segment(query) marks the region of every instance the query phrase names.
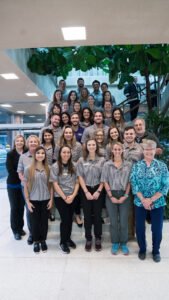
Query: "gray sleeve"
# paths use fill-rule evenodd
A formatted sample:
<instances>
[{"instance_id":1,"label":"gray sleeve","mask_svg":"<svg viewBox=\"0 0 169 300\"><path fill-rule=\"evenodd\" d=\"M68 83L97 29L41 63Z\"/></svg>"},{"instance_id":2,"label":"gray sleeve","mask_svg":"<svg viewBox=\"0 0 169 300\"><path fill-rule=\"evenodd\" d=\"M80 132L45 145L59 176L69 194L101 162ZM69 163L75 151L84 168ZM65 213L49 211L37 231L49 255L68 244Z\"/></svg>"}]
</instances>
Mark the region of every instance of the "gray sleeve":
<instances>
[{"instance_id":1,"label":"gray sleeve","mask_svg":"<svg viewBox=\"0 0 169 300\"><path fill-rule=\"evenodd\" d=\"M101 182L105 182L103 183L108 182L108 171L107 173L108 169L107 165L104 165L102 170L101 177Z\"/></svg>"},{"instance_id":2,"label":"gray sleeve","mask_svg":"<svg viewBox=\"0 0 169 300\"><path fill-rule=\"evenodd\" d=\"M88 138L89 134L88 133L88 128L85 128L85 129L82 136L81 141L82 144L86 142Z\"/></svg>"},{"instance_id":3,"label":"gray sleeve","mask_svg":"<svg viewBox=\"0 0 169 300\"><path fill-rule=\"evenodd\" d=\"M82 158L82 145L79 143L77 143L77 161L81 156Z\"/></svg>"},{"instance_id":4,"label":"gray sleeve","mask_svg":"<svg viewBox=\"0 0 169 300\"><path fill-rule=\"evenodd\" d=\"M29 168L27 168L29 167L25 168L24 173L24 180L27 181L29 180Z\"/></svg>"},{"instance_id":5,"label":"gray sleeve","mask_svg":"<svg viewBox=\"0 0 169 300\"><path fill-rule=\"evenodd\" d=\"M49 182L56 182L54 181L58 182L58 166L55 164L54 163L51 167L50 172Z\"/></svg>"},{"instance_id":6,"label":"gray sleeve","mask_svg":"<svg viewBox=\"0 0 169 300\"><path fill-rule=\"evenodd\" d=\"M56 144L54 151L54 155L53 156L54 160L58 161L56 160L58 160L58 156L60 147L57 145Z\"/></svg>"},{"instance_id":7,"label":"gray sleeve","mask_svg":"<svg viewBox=\"0 0 169 300\"><path fill-rule=\"evenodd\" d=\"M23 172L24 172L23 158L23 155L21 155L19 159L17 170L18 173Z\"/></svg>"},{"instance_id":8,"label":"gray sleeve","mask_svg":"<svg viewBox=\"0 0 169 300\"><path fill-rule=\"evenodd\" d=\"M78 162L76 167L77 169L76 174L77 172L77 176L79 176L83 177L84 176L83 167L82 161L81 158Z\"/></svg>"}]
</instances>

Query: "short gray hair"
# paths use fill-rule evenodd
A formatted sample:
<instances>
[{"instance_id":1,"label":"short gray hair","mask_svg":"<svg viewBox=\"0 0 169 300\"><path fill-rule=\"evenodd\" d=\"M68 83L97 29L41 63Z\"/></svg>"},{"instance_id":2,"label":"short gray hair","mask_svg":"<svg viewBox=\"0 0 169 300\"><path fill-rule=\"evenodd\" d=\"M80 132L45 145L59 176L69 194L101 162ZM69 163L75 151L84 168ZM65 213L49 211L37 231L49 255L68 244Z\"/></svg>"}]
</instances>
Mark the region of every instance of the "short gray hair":
<instances>
[{"instance_id":1,"label":"short gray hair","mask_svg":"<svg viewBox=\"0 0 169 300\"><path fill-rule=\"evenodd\" d=\"M157 143L153 140L147 139L143 139L142 141L142 145L143 149L151 148L156 149L157 145Z\"/></svg>"}]
</instances>

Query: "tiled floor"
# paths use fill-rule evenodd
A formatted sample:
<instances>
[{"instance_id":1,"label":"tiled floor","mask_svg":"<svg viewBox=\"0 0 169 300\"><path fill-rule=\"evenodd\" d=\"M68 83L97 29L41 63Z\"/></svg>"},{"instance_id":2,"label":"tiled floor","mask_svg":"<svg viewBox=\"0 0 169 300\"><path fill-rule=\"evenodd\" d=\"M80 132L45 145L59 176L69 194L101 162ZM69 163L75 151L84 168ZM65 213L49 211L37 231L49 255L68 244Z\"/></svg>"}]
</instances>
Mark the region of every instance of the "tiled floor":
<instances>
[{"instance_id":1,"label":"tiled floor","mask_svg":"<svg viewBox=\"0 0 169 300\"><path fill-rule=\"evenodd\" d=\"M58 244L59 238L58 230L59 226L58 221L55 226L50 226L50 231L48 237L48 243L49 249L47 253L42 253L35 255L32 250L32 246L27 245L25 236L21 241L15 241L9 227L9 209L8 200L4 184L1 184L0 196L0 300L61 300L74 300L79 299L79 300L130 299L135 300L139 299L150 300L169 299L169 223L164 223L164 235L161 249L162 261L158 264L153 262L150 254L151 248L150 227L147 228L148 234L147 238L149 252L145 261L139 261L137 257L137 242L129 242L130 254L127 258L120 253L116 256L112 256L110 252L109 234L104 233L103 248L103 252L97 253L93 250L90 254L84 251L84 231L77 229L76 225L73 226L73 239L77 244L77 249L71 251L71 255L65 255L60 252Z\"/></svg>"}]
</instances>

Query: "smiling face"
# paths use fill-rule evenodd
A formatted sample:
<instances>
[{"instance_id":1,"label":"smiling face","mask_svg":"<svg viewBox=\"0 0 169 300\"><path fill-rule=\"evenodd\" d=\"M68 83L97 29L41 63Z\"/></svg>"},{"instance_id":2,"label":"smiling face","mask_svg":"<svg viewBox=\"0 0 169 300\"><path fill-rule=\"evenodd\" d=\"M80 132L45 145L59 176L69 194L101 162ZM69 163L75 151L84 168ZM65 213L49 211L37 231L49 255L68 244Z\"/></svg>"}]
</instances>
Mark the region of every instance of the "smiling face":
<instances>
[{"instance_id":1,"label":"smiling face","mask_svg":"<svg viewBox=\"0 0 169 300\"><path fill-rule=\"evenodd\" d=\"M38 162L43 162L45 160L46 154L44 149L38 149L40 150L36 151L35 156L35 160Z\"/></svg>"},{"instance_id":2,"label":"smiling face","mask_svg":"<svg viewBox=\"0 0 169 300\"><path fill-rule=\"evenodd\" d=\"M116 140L118 139L119 135L118 130L116 128L112 128L110 131L110 136L111 140L117 141Z\"/></svg>"},{"instance_id":3,"label":"smiling face","mask_svg":"<svg viewBox=\"0 0 169 300\"><path fill-rule=\"evenodd\" d=\"M73 130L70 128L66 128L64 131L64 139L67 141L71 141L73 138Z\"/></svg>"},{"instance_id":4,"label":"smiling face","mask_svg":"<svg viewBox=\"0 0 169 300\"><path fill-rule=\"evenodd\" d=\"M128 144L132 144L135 140L136 136L135 130L133 129L128 129L130 130L125 130L124 133L124 139Z\"/></svg>"},{"instance_id":5,"label":"smiling face","mask_svg":"<svg viewBox=\"0 0 169 300\"><path fill-rule=\"evenodd\" d=\"M24 144L25 146L24 138L22 137L16 137L15 142L14 142L16 150L20 151L23 150Z\"/></svg>"},{"instance_id":6,"label":"smiling face","mask_svg":"<svg viewBox=\"0 0 169 300\"><path fill-rule=\"evenodd\" d=\"M88 99L88 103L90 107L90 105L93 106L95 102L95 100L93 96L89 96Z\"/></svg>"},{"instance_id":7,"label":"smiling face","mask_svg":"<svg viewBox=\"0 0 169 300\"><path fill-rule=\"evenodd\" d=\"M97 131L96 136L95 135L97 143L99 144L103 143L104 139L104 134L102 130L101 131Z\"/></svg>"},{"instance_id":8,"label":"smiling face","mask_svg":"<svg viewBox=\"0 0 169 300\"><path fill-rule=\"evenodd\" d=\"M39 143L38 138L32 137L30 137L28 141L28 147L29 151L33 152L33 151L37 150L36 149L39 145Z\"/></svg>"},{"instance_id":9,"label":"smiling face","mask_svg":"<svg viewBox=\"0 0 169 300\"><path fill-rule=\"evenodd\" d=\"M64 147L61 149L60 156L63 163L67 163L69 160L71 156L71 151L68 147Z\"/></svg>"},{"instance_id":10,"label":"smiling face","mask_svg":"<svg viewBox=\"0 0 169 300\"><path fill-rule=\"evenodd\" d=\"M47 143L51 143L52 139L53 139L53 137L51 133L45 132L44 135L44 141Z\"/></svg>"},{"instance_id":11,"label":"smiling face","mask_svg":"<svg viewBox=\"0 0 169 300\"><path fill-rule=\"evenodd\" d=\"M88 141L86 146L89 153L90 154L91 154L95 153L97 148L96 141L94 140L90 140Z\"/></svg>"},{"instance_id":12,"label":"smiling face","mask_svg":"<svg viewBox=\"0 0 169 300\"><path fill-rule=\"evenodd\" d=\"M60 126L60 116L58 115L53 115L51 118L51 125L56 128Z\"/></svg>"},{"instance_id":13,"label":"smiling face","mask_svg":"<svg viewBox=\"0 0 169 300\"><path fill-rule=\"evenodd\" d=\"M110 101L111 99L111 95L109 91L106 91L104 95L105 102L106 101Z\"/></svg>"},{"instance_id":14,"label":"smiling face","mask_svg":"<svg viewBox=\"0 0 169 300\"><path fill-rule=\"evenodd\" d=\"M113 113L114 118L116 121L120 121L121 117L121 115L120 110L115 110Z\"/></svg>"},{"instance_id":15,"label":"smiling face","mask_svg":"<svg viewBox=\"0 0 169 300\"><path fill-rule=\"evenodd\" d=\"M145 132L145 124L144 120L140 119L136 119L134 123L134 127L136 132L136 135L143 135Z\"/></svg>"},{"instance_id":16,"label":"smiling face","mask_svg":"<svg viewBox=\"0 0 169 300\"><path fill-rule=\"evenodd\" d=\"M123 150L123 146L118 144L114 144L112 147L112 152L115 160L116 159L121 159L122 157Z\"/></svg>"},{"instance_id":17,"label":"smiling face","mask_svg":"<svg viewBox=\"0 0 169 300\"><path fill-rule=\"evenodd\" d=\"M101 124L103 121L103 116L101 112L96 112L94 116L94 122L97 124Z\"/></svg>"},{"instance_id":18,"label":"smiling face","mask_svg":"<svg viewBox=\"0 0 169 300\"><path fill-rule=\"evenodd\" d=\"M77 98L76 93L74 92L72 92L70 96L70 97L71 102L75 103L74 102Z\"/></svg>"},{"instance_id":19,"label":"smiling face","mask_svg":"<svg viewBox=\"0 0 169 300\"><path fill-rule=\"evenodd\" d=\"M64 125L65 123L65 125L69 123L69 116L68 118L67 114L62 114L62 121Z\"/></svg>"},{"instance_id":20,"label":"smiling face","mask_svg":"<svg viewBox=\"0 0 169 300\"><path fill-rule=\"evenodd\" d=\"M73 126L77 126L79 123L80 122L78 114L73 114L71 117L71 122Z\"/></svg>"},{"instance_id":21,"label":"smiling face","mask_svg":"<svg viewBox=\"0 0 169 300\"><path fill-rule=\"evenodd\" d=\"M90 111L88 109L84 109L83 114L83 116L85 120L89 120L90 118Z\"/></svg>"},{"instance_id":22,"label":"smiling face","mask_svg":"<svg viewBox=\"0 0 169 300\"><path fill-rule=\"evenodd\" d=\"M74 105L74 112L80 112L81 107L80 104L81 103L76 102Z\"/></svg>"},{"instance_id":23,"label":"smiling face","mask_svg":"<svg viewBox=\"0 0 169 300\"><path fill-rule=\"evenodd\" d=\"M56 91L55 94L55 99L58 104L60 104L62 95L61 96L61 91Z\"/></svg>"}]
</instances>

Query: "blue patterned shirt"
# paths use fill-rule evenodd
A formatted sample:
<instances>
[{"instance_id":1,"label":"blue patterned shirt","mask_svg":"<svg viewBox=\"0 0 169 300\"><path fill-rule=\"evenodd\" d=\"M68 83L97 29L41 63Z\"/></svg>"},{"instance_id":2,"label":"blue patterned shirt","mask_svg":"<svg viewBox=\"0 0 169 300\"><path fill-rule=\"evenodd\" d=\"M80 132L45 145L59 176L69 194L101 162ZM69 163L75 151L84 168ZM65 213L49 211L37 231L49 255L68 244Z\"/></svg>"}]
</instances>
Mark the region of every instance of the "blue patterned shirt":
<instances>
[{"instance_id":1,"label":"blue patterned shirt","mask_svg":"<svg viewBox=\"0 0 169 300\"><path fill-rule=\"evenodd\" d=\"M163 195L155 201L154 200L152 208L158 208L166 205L165 196L167 195L169 187L169 173L166 165L164 162L154 159L151 163L148 167L144 159L140 161L139 161L133 165L130 177L130 181L132 186L132 192L134 195L134 204L137 206L141 207L143 206L140 199L137 197L137 193L140 192L142 193L143 197L147 198L151 198L156 192L159 192Z\"/></svg>"}]
</instances>

